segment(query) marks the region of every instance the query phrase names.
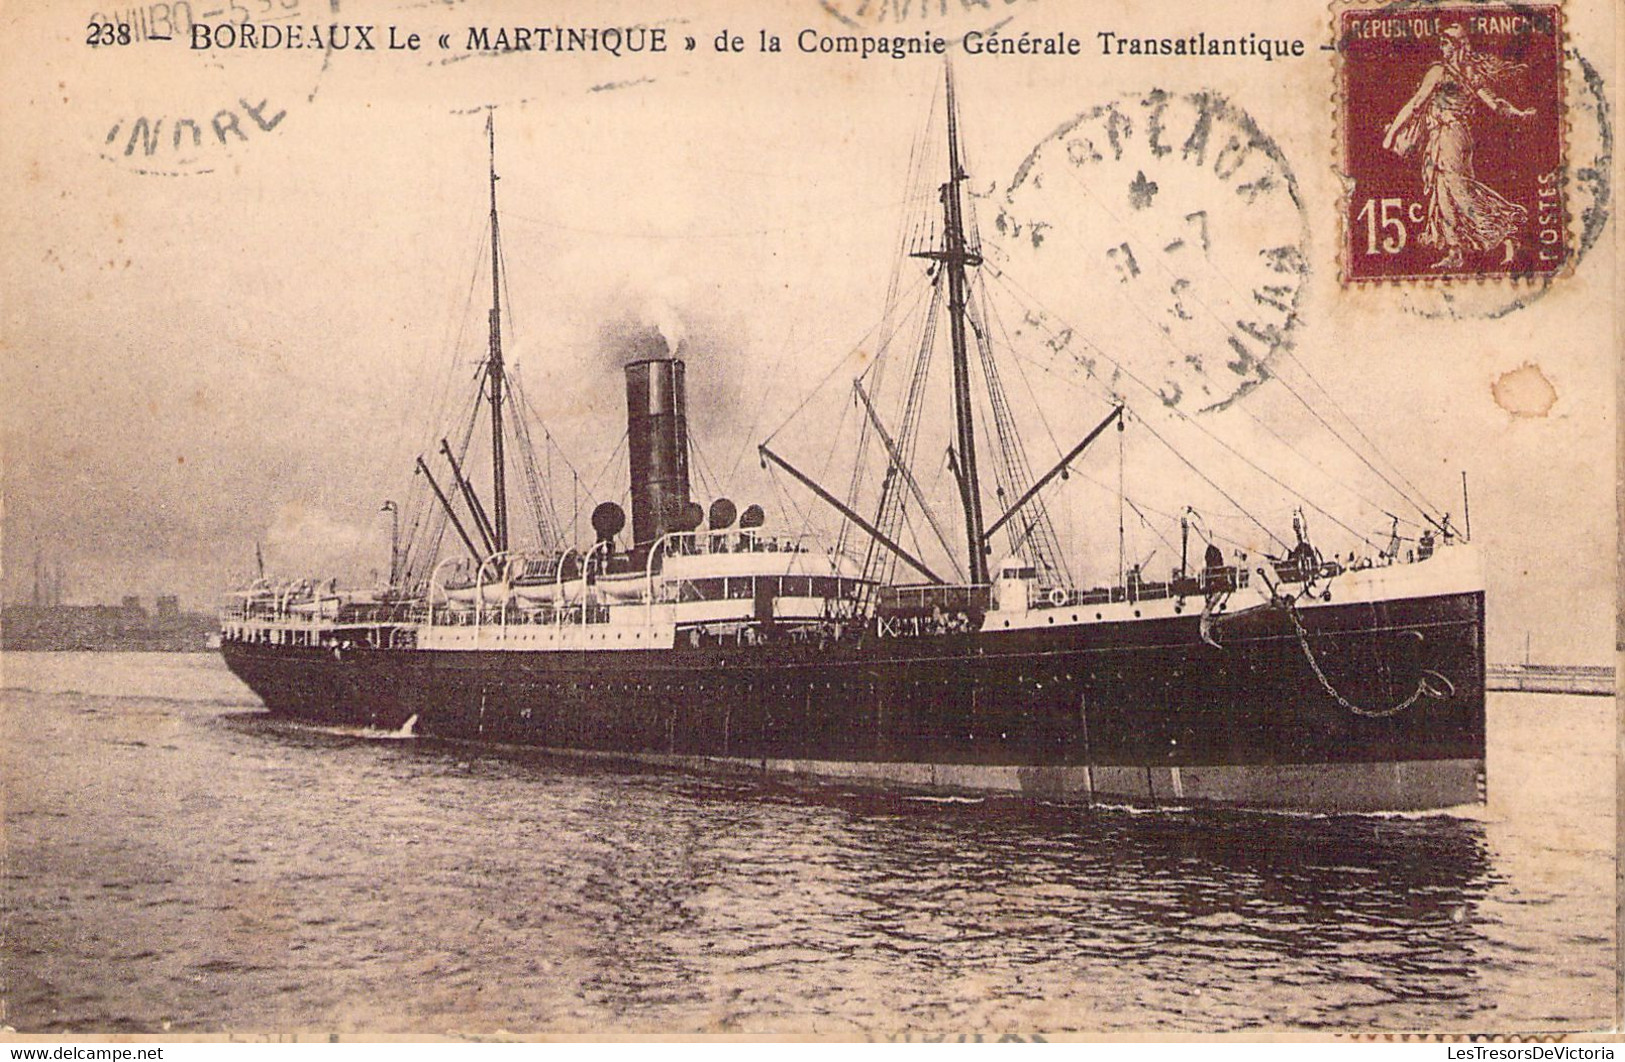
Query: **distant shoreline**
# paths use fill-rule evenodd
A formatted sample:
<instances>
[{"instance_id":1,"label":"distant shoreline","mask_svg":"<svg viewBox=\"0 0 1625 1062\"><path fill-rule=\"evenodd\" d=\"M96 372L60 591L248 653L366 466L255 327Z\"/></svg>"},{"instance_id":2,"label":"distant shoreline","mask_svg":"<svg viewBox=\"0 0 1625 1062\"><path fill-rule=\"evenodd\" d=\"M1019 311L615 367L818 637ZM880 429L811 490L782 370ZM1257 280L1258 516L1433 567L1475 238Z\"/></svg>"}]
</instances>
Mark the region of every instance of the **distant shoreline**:
<instances>
[{"instance_id":1,"label":"distant shoreline","mask_svg":"<svg viewBox=\"0 0 1625 1062\"><path fill-rule=\"evenodd\" d=\"M1603 665L1557 665L1526 663L1492 663L1487 666L1486 688L1493 691L1556 693L1608 696L1615 694L1615 667Z\"/></svg>"},{"instance_id":2,"label":"distant shoreline","mask_svg":"<svg viewBox=\"0 0 1625 1062\"><path fill-rule=\"evenodd\" d=\"M0 650L41 651L128 651L203 652L211 649L211 637L219 628L215 617L207 613L181 611L175 595L158 595L155 609L149 611L136 596L127 596L120 605L11 604L0 607Z\"/></svg>"}]
</instances>

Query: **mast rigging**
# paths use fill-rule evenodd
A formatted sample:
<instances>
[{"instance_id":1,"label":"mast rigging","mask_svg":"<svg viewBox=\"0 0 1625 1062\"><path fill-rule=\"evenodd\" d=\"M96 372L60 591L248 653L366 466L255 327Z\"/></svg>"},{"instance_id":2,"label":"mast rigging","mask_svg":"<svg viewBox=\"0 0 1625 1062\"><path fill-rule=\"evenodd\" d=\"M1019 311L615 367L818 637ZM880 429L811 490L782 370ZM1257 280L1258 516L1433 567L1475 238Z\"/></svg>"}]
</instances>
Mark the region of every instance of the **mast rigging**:
<instances>
[{"instance_id":1,"label":"mast rigging","mask_svg":"<svg viewBox=\"0 0 1625 1062\"><path fill-rule=\"evenodd\" d=\"M959 462L961 499L965 514L969 574L972 584L986 584L989 580L984 539L979 480L976 459L972 401L966 337L966 266L981 265L982 256L966 247L959 186L966 176L960 162L952 70L949 64L945 72L949 163L949 178L941 187L944 221L943 248L913 253L918 257L940 262L947 273L949 288L948 304L952 350L954 403Z\"/></svg>"},{"instance_id":2,"label":"mast rigging","mask_svg":"<svg viewBox=\"0 0 1625 1062\"><path fill-rule=\"evenodd\" d=\"M490 521L481 504L471 482L466 478L460 465L447 440L442 437L441 444L441 451L448 461L454 482L463 495L473 519L476 529L489 552L494 552L494 535Z\"/></svg>"},{"instance_id":3,"label":"mast rigging","mask_svg":"<svg viewBox=\"0 0 1625 1062\"><path fill-rule=\"evenodd\" d=\"M922 562L898 543L875 527L814 481L771 450L764 444L760 444L758 451L765 467L766 461L771 461L813 492L821 499L863 530L873 539L918 571L933 583L941 585L945 582Z\"/></svg>"},{"instance_id":4,"label":"mast rigging","mask_svg":"<svg viewBox=\"0 0 1625 1062\"><path fill-rule=\"evenodd\" d=\"M503 413L504 368L501 341L501 302L500 233L496 191L497 176L494 160L494 116L487 114L489 152L491 248L492 260L492 308L490 312L490 335L487 367L492 429L492 469L495 552L503 553L508 550L508 521L505 476Z\"/></svg>"},{"instance_id":5,"label":"mast rigging","mask_svg":"<svg viewBox=\"0 0 1625 1062\"><path fill-rule=\"evenodd\" d=\"M482 561L481 554L472 541L446 495L437 483L421 455L417 459L417 472L424 476L452 527L455 529L473 560L478 564Z\"/></svg>"}]
</instances>

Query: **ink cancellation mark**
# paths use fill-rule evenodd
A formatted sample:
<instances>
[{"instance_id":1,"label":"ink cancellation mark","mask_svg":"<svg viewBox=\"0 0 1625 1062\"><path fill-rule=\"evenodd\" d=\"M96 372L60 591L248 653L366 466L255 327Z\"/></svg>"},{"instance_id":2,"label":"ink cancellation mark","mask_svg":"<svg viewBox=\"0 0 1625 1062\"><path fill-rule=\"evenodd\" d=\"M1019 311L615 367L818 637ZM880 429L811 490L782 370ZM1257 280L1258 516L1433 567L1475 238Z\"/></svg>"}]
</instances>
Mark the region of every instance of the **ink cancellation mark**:
<instances>
[{"instance_id":1,"label":"ink cancellation mark","mask_svg":"<svg viewBox=\"0 0 1625 1062\"><path fill-rule=\"evenodd\" d=\"M1012 331L1032 333L1116 393L1137 382L1154 391L1165 405L1191 413L1223 409L1269 378L1271 359L1294 343L1302 290L1310 274L1307 219L1291 168L1276 143L1241 109L1212 91L1184 94L1155 91L1122 97L1079 114L1034 148L1011 181L994 225L1002 243L994 265L1010 264L1022 276L1065 276L1053 291L1038 293L1044 308L1030 308ZM1078 330L1115 326L1125 348L1145 353L1127 368ZM1021 268L1018 257L1069 262L1067 270Z\"/></svg>"},{"instance_id":2,"label":"ink cancellation mark","mask_svg":"<svg viewBox=\"0 0 1625 1062\"><path fill-rule=\"evenodd\" d=\"M1565 154L1571 160L1563 194L1571 227L1578 223L1565 272L1531 278L1518 284L1507 281L1474 283L1400 283L1398 291L1401 310L1429 319L1498 319L1531 305L1546 295L1567 274L1578 270L1605 230L1613 208L1611 180L1613 145L1612 112L1605 84L1598 70L1579 52L1571 48L1567 90L1568 110L1565 131Z\"/></svg>"},{"instance_id":3,"label":"ink cancellation mark","mask_svg":"<svg viewBox=\"0 0 1625 1062\"><path fill-rule=\"evenodd\" d=\"M147 177L204 175L278 133L289 119L289 108L313 100L333 54L326 48L301 53L267 76L262 64L257 79L242 53L190 47L194 26L272 27L332 17L338 13L339 0L205 0L199 4L178 0L93 12L86 24L112 28L115 42L121 36L120 27L129 27L130 46L95 46L97 78L131 87L129 93L114 106L89 119L101 159Z\"/></svg>"},{"instance_id":4,"label":"ink cancellation mark","mask_svg":"<svg viewBox=\"0 0 1625 1062\"><path fill-rule=\"evenodd\" d=\"M1031 8L1038 0L817 0L824 11L848 27L862 30L903 32L930 30L956 41L972 31L988 31Z\"/></svg>"},{"instance_id":5,"label":"ink cancellation mark","mask_svg":"<svg viewBox=\"0 0 1625 1062\"><path fill-rule=\"evenodd\" d=\"M263 137L276 129L288 115L286 109L274 109L268 99L253 103L240 96L232 105L221 107L208 114L207 106L195 116L157 114L151 118L141 114L132 120L115 119L106 135L102 157L113 162L139 161L132 167L136 172L151 175L176 176L212 172L213 160L206 158L205 137L211 148L217 145L223 152L241 142ZM166 162L174 167L166 170L155 168ZM167 157L162 161L154 161L161 154Z\"/></svg>"},{"instance_id":6,"label":"ink cancellation mark","mask_svg":"<svg viewBox=\"0 0 1625 1062\"><path fill-rule=\"evenodd\" d=\"M1564 44L1560 6L1550 3L1406 4L1377 7L1361 4L1343 8L1333 17L1338 57L1337 118L1346 195L1342 216L1341 276L1344 282L1507 279L1539 282L1570 269L1574 250L1569 229Z\"/></svg>"}]
</instances>

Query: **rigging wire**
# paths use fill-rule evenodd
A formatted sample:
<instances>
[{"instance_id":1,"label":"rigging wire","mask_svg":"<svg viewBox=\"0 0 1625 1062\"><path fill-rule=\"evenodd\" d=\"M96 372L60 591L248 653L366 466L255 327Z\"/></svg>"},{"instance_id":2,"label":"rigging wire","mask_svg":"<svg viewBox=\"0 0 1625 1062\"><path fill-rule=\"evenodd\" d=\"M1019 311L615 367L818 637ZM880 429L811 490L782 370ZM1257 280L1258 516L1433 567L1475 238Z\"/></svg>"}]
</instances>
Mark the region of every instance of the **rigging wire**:
<instances>
[{"instance_id":1,"label":"rigging wire","mask_svg":"<svg viewBox=\"0 0 1625 1062\"><path fill-rule=\"evenodd\" d=\"M802 400L769 435L762 440L763 445L769 443L793 421L828 383L840 369L856 355L861 353L860 347L867 339L881 328L882 322L878 322L867 331L838 358L834 362L829 371L810 389ZM923 285L925 277L909 288L910 293L916 287ZM815 340L808 343L806 349L816 344Z\"/></svg>"},{"instance_id":2,"label":"rigging wire","mask_svg":"<svg viewBox=\"0 0 1625 1062\"><path fill-rule=\"evenodd\" d=\"M457 353L462 350L468 320L471 314L474 294L481 276L483 256L481 252L489 226L488 217L482 225L470 224L469 229L474 232L470 255L463 260L468 263L469 287L464 296L462 310L453 318L457 323L456 337L446 336L441 348L450 354L445 363L446 367L440 378L440 387L430 419L424 426L420 444L416 450L420 453L432 450L435 437L447 420L447 408L452 399L452 384L458 375ZM451 326L449 321L446 329L449 334Z\"/></svg>"},{"instance_id":3,"label":"rigging wire","mask_svg":"<svg viewBox=\"0 0 1625 1062\"><path fill-rule=\"evenodd\" d=\"M1398 495L1409 504L1415 507L1433 523L1433 518L1423 506L1395 484L1384 474L1356 447L1341 433L1321 416L1318 410L1277 374L1276 378L1281 381L1288 391L1295 398L1340 442ZM1095 203L1101 210L1120 224L1124 221L1104 199L1095 192L1076 171L1076 167L1065 167L1064 171ZM1223 318L1214 312L1197 291L1190 291L1191 298L1206 311L1214 321L1219 323L1228 335L1233 343L1242 343L1241 337L1236 334L1235 330L1223 322ZM1229 288L1239 298L1246 300L1234 285L1233 280L1204 260L1210 274L1216 277ZM1173 272L1159 257L1153 255L1147 257L1154 265L1176 281L1180 279ZM1381 453L1362 431L1361 435L1380 457ZM1164 334L1165 340L1179 353L1177 346ZM1292 362L1302 368L1301 363L1295 357L1291 357ZM1286 344L1278 344L1272 349L1279 350L1285 348ZM1384 457L1385 461L1392 465L1392 461ZM1345 412L1344 417L1352 422ZM1420 490L1415 492L1420 498ZM1401 472L1401 479L1405 478ZM1153 329L1161 334L1160 330ZM1355 425L1357 431L1359 426ZM1398 468L1394 466L1397 473Z\"/></svg>"},{"instance_id":4,"label":"rigging wire","mask_svg":"<svg viewBox=\"0 0 1625 1062\"><path fill-rule=\"evenodd\" d=\"M932 277L930 307L919 324L913 369L904 401L895 443L901 466L913 467L918 444L918 431L924 395L946 291L943 270L926 271ZM895 538L900 519L906 510L906 499L899 487L900 477L889 456L877 504L875 526L885 535ZM890 551L884 551L872 539L867 546L863 577L890 582L899 561Z\"/></svg>"},{"instance_id":5,"label":"rigging wire","mask_svg":"<svg viewBox=\"0 0 1625 1062\"><path fill-rule=\"evenodd\" d=\"M765 463L769 474L770 482L774 485L785 527L799 527L798 535L807 535L811 533L812 520L808 513L799 506L780 478L777 463ZM833 460L835 449L839 441L849 411L844 406L840 418L831 433L831 448L819 470L819 475L823 476L827 472L828 466ZM792 521L784 507L786 500L801 518L799 523Z\"/></svg>"},{"instance_id":6,"label":"rigging wire","mask_svg":"<svg viewBox=\"0 0 1625 1062\"><path fill-rule=\"evenodd\" d=\"M1213 442L1264 477L1357 538L1370 544L1368 539L1314 501L1259 465L1184 411L1163 402L1164 408L1205 435ZM1160 398L1159 392L1133 373L1058 315L1044 309L1040 304L1040 312L1063 324L1101 357L1112 364L1117 374L1136 384L1154 398ZM999 272L995 278L1012 290L1019 286L1007 273ZM1173 450L1172 444L1161 436L1153 433L1166 446ZM1037 325L1059 338L1049 327L1040 321ZM1177 455L1195 472L1195 466L1181 455ZM1086 370L1092 378L1096 373L1086 365ZM1139 418L1142 425L1147 423L1144 418ZM1283 541L1271 533L1275 541ZM1029 293L1035 304L1039 301ZM1203 478L1212 483L1204 472Z\"/></svg>"},{"instance_id":7,"label":"rigging wire","mask_svg":"<svg viewBox=\"0 0 1625 1062\"><path fill-rule=\"evenodd\" d=\"M500 281L505 302L505 320L508 333L517 349L520 332L516 310L516 303L512 295L509 283L509 272L506 247L499 244L498 251L500 262Z\"/></svg>"},{"instance_id":8,"label":"rigging wire","mask_svg":"<svg viewBox=\"0 0 1625 1062\"><path fill-rule=\"evenodd\" d=\"M796 527L801 528L801 533L807 533L811 526L812 520L796 502L794 496L788 489L780 477L781 473L776 465L769 465L768 472L769 480L775 488L774 495L780 509L782 524L785 528ZM796 511L799 521L791 519L786 503Z\"/></svg>"},{"instance_id":9,"label":"rigging wire","mask_svg":"<svg viewBox=\"0 0 1625 1062\"><path fill-rule=\"evenodd\" d=\"M526 489L525 498L536 528L539 547L552 548L563 540L556 508L553 501L551 480L543 476L536 463L535 449L529 418L526 414L528 404L524 399L524 389L520 367L516 364L510 376L510 387L505 397L511 414L507 421L514 439L514 449L518 452Z\"/></svg>"},{"instance_id":10,"label":"rigging wire","mask_svg":"<svg viewBox=\"0 0 1625 1062\"><path fill-rule=\"evenodd\" d=\"M708 496L714 499L722 496L723 492L720 487L720 483L700 447L697 439L693 433L688 433L687 437L690 451L693 458L692 466L699 475L702 489L708 491Z\"/></svg>"},{"instance_id":11,"label":"rigging wire","mask_svg":"<svg viewBox=\"0 0 1625 1062\"><path fill-rule=\"evenodd\" d=\"M1378 511L1386 511L1386 507L1372 500L1363 493L1350 485L1341 481L1329 472L1321 465L1287 440L1267 422L1245 407L1237 407L1240 413L1247 418L1273 438L1280 442L1285 449L1299 459L1307 464L1314 470L1330 481L1339 483L1357 499L1369 507ZM1320 511L1335 523L1349 531L1352 535L1354 532L1347 525L1342 523L1328 513L1326 513L1313 503L1308 501L1306 497L1277 480L1275 481L1290 492L1296 494L1300 499ZM1122 365L1103 353L1097 345L1071 327L1067 325L1067 336L1078 335L1081 340L1092 348L1099 352L1120 369ZM1154 329L1164 342L1169 343L1177 353L1185 354L1177 345L1172 344L1171 340L1158 329ZM1053 342L1047 345L1057 352L1066 344ZM1375 545L1366 536L1358 536L1369 545ZM1147 323L1151 323L1137 306L1136 310ZM1007 278L1007 274L995 274L1001 278ZM1022 360L1018 355L1017 361L1018 367ZM1062 335L1055 335L1056 340L1062 339ZM1280 376L1276 373L1274 378L1281 380ZM1263 472L1261 468L1253 466L1256 470ZM1045 312L1041 306L1039 309L1041 313ZM1040 407L1040 415L1042 418L1042 412ZM1009 282L1014 283L1013 278ZM1038 324L1042 327L1041 323L1033 322ZM1165 401L1162 405L1167 406ZM1282 380L1283 386L1286 382ZM1142 383L1141 386L1148 386ZM1400 496L1405 497L1401 492ZM1406 523L1413 523L1411 520ZM1161 393L1157 393L1159 398Z\"/></svg>"},{"instance_id":12,"label":"rigging wire","mask_svg":"<svg viewBox=\"0 0 1625 1062\"><path fill-rule=\"evenodd\" d=\"M1285 542L1272 532L1204 472L1193 464L1170 443L1155 432L1144 418L1136 417L1137 422L1143 426L1166 448L1200 478L1233 505L1237 513L1264 531L1269 537L1285 546ZM1033 366L1050 375L1059 382L1071 386L1077 386L1077 381L1040 362L1035 361ZM1080 472L1079 477L1114 496L1118 493L1117 489L1101 482L1093 477ZM1100 382L1094 372L1089 372L1087 379L1098 386ZM1169 519L1176 518L1149 506L1145 507ZM1245 547L1244 543L1226 539L1239 547ZM1119 397L1107 391L1105 396L1112 399Z\"/></svg>"},{"instance_id":13,"label":"rigging wire","mask_svg":"<svg viewBox=\"0 0 1625 1062\"><path fill-rule=\"evenodd\" d=\"M935 108L934 99L910 141L905 181L905 208L899 215L894 247L894 266L890 271L880 324L884 336L873 361L859 376L870 377L870 391L881 392L890 358L891 341L899 329L895 326L901 297L900 289L905 271L902 265L917 248L916 241L922 212L920 207L925 145L930 137ZM872 433L869 417L859 420L859 435L847 493L847 506L856 510L864 481ZM844 549L849 526L843 521L837 540L837 549Z\"/></svg>"},{"instance_id":14,"label":"rigging wire","mask_svg":"<svg viewBox=\"0 0 1625 1062\"><path fill-rule=\"evenodd\" d=\"M598 485L621 453L622 447L627 444L629 437L629 428L622 432L620 439L587 489L589 499L597 497Z\"/></svg>"},{"instance_id":15,"label":"rigging wire","mask_svg":"<svg viewBox=\"0 0 1625 1062\"><path fill-rule=\"evenodd\" d=\"M453 328L464 317L455 313L456 289L451 287L449 303L441 320L439 340L429 339L415 365L416 384L408 389L407 394L428 393L434 395L428 406L430 414L427 424L431 426L445 423L446 408L450 401L452 382L458 376L456 358L444 356L450 346ZM421 407L403 404L392 435L392 444L388 452L394 455L392 465L410 454L422 453L432 443L427 438L413 449L414 436L425 429ZM428 485L417 483L415 474L399 503L398 515L405 532L401 540L402 564L411 543L416 539L429 498ZM472 258L478 259L478 226L470 219L463 228L475 237L471 251ZM396 575L404 579L406 573L404 567Z\"/></svg>"},{"instance_id":16,"label":"rigging wire","mask_svg":"<svg viewBox=\"0 0 1625 1062\"><path fill-rule=\"evenodd\" d=\"M937 314L940 295L939 284L929 271L923 271L906 291L903 298L912 298L906 313L898 314L896 304L889 306L887 315L882 317L880 324L888 328L878 347L876 358L858 376L854 383L859 385L868 377L870 390L878 393L890 361L889 355L894 341L906 322L915 321L919 327L919 334L923 335L927 322L915 315L916 308L925 297L928 280L933 302L928 317ZM868 416L859 420L859 435L857 451L853 461L847 501L849 508L857 509L867 470L868 451L873 437ZM893 476L889 453L882 483L881 501L876 511L884 509L887 486ZM838 540L838 548L844 548L848 526L843 522ZM893 440L900 453L907 447L907 439ZM893 271L894 287L902 272L901 264Z\"/></svg>"},{"instance_id":17,"label":"rigging wire","mask_svg":"<svg viewBox=\"0 0 1625 1062\"><path fill-rule=\"evenodd\" d=\"M1384 453L1369 437L1354 418L1344 411L1332 395L1307 368L1290 347L1283 347L1282 351L1291 362L1298 367L1311 382L1319 389L1329 405L1357 432L1375 454L1382 458L1408 487L1431 509L1436 512L1442 511L1439 507L1433 504L1420 489L1416 487L1395 462ZM1396 486L1395 491L1403 496Z\"/></svg>"},{"instance_id":18,"label":"rigging wire","mask_svg":"<svg viewBox=\"0 0 1625 1062\"><path fill-rule=\"evenodd\" d=\"M522 389L520 397L526 409L541 428L546 442L564 463L567 469L579 480L580 473L567 454L550 433L545 421L538 413L526 394Z\"/></svg>"},{"instance_id":19,"label":"rigging wire","mask_svg":"<svg viewBox=\"0 0 1625 1062\"><path fill-rule=\"evenodd\" d=\"M424 551L421 559L422 569L432 568L437 561L449 523L449 516L438 503L430 499L426 484L422 493L425 506L432 515L428 522L429 535L424 541ZM459 464L465 459L479 411L481 390L476 387L466 401L465 410L459 422L464 425L459 448ZM413 553L417 543L409 540L405 560L405 569L420 578L428 575L427 571L419 569ZM432 452L431 446L420 452Z\"/></svg>"},{"instance_id":20,"label":"rigging wire","mask_svg":"<svg viewBox=\"0 0 1625 1062\"><path fill-rule=\"evenodd\" d=\"M753 229L734 229L722 230L709 226L702 230L683 232L650 232L646 228L635 231L581 227L516 213L505 209L502 213L503 221L519 221L524 225L582 235L614 239L689 242L703 240L723 240L757 238L811 230L828 228L827 215L821 220L810 220L805 223L776 225ZM843 206L841 211L848 216L861 216L891 211L908 203L905 199L865 207L851 208Z\"/></svg>"},{"instance_id":21,"label":"rigging wire","mask_svg":"<svg viewBox=\"0 0 1625 1062\"><path fill-rule=\"evenodd\" d=\"M768 393L779 379L779 370L789 352L794 333L793 323L791 332L780 346L778 356L766 374L761 377L761 393L755 403L755 413L748 429L741 437L741 442L723 483L724 491L731 486L748 451L767 408Z\"/></svg>"},{"instance_id":22,"label":"rigging wire","mask_svg":"<svg viewBox=\"0 0 1625 1062\"><path fill-rule=\"evenodd\" d=\"M1144 511L1129 497L1125 495L1124 500L1128 506L1140 518L1141 526L1150 531L1173 553L1174 547L1167 537L1163 535L1156 525L1147 519Z\"/></svg>"},{"instance_id":23,"label":"rigging wire","mask_svg":"<svg viewBox=\"0 0 1625 1062\"><path fill-rule=\"evenodd\" d=\"M432 568L438 557L449 521L433 499L427 484L417 484L415 475L411 493L416 514L412 520L402 560L404 577L410 580L427 578L428 572L423 568ZM425 427L425 433L417 453L431 452L439 427L447 422L445 411L451 399L451 384L457 376L457 352L462 350L475 292L483 272L483 249L489 230L489 222L488 217L480 224L470 224L469 228L474 234L471 253L472 263L467 269L470 284L464 296L462 312L455 317L457 324L456 338L450 343L446 372L442 375L440 393L435 403L435 410ZM475 389L474 395L466 401L465 411L456 423L466 422L471 433L480 393ZM421 569L414 557L418 553L424 559ZM421 527L424 533L422 541L417 537Z\"/></svg>"},{"instance_id":24,"label":"rigging wire","mask_svg":"<svg viewBox=\"0 0 1625 1062\"><path fill-rule=\"evenodd\" d=\"M1031 381L1024 368L1025 359L1015 355L1012 359L1016 366L1018 378L1023 382L1038 418L1054 448L1057 460L1063 455L1063 450L1048 419L1033 387ZM998 329L1004 340L1003 347L1014 352L1015 343L998 309L997 303L986 295L986 285L979 274L978 281L983 293L983 299L992 322Z\"/></svg>"},{"instance_id":25,"label":"rigging wire","mask_svg":"<svg viewBox=\"0 0 1625 1062\"><path fill-rule=\"evenodd\" d=\"M1000 493L1000 503L1005 506L1025 494L1034 477L994 355L987 326L987 288L978 275L974 297L967 304L967 318L973 330L986 386L987 403L993 418L1003 475L999 476L999 466L995 466L995 477L1001 489L1008 489L1012 498L1008 500ZM1071 578L1044 499L1035 495L1029 502L1028 528L1020 533L1012 526L1008 536L1011 554L1017 554L1025 545L1034 567L1045 572L1048 579L1069 586Z\"/></svg>"}]
</instances>

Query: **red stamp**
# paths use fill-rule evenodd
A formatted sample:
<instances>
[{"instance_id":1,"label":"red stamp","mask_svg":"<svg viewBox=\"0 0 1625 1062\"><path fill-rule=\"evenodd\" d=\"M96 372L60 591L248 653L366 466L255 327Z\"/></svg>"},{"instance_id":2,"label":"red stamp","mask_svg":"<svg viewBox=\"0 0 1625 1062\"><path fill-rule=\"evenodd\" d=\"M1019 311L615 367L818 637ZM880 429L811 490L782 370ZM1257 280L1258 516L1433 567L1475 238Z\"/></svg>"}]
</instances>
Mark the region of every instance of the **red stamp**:
<instances>
[{"instance_id":1,"label":"red stamp","mask_svg":"<svg viewBox=\"0 0 1625 1062\"><path fill-rule=\"evenodd\" d=\"M1342 276L1345 281L1551 276L1563 270L1571 256L1565 196L1563 37L1558 4L1474 3L1361 7L1339 11L1335 24L1341 65L1339 91L1343 166L1348 185L1343 221Z\"/></svg>"}]
</instances>

